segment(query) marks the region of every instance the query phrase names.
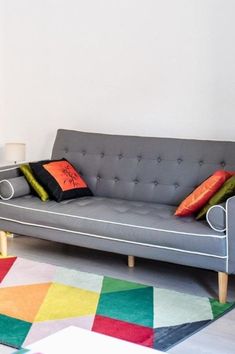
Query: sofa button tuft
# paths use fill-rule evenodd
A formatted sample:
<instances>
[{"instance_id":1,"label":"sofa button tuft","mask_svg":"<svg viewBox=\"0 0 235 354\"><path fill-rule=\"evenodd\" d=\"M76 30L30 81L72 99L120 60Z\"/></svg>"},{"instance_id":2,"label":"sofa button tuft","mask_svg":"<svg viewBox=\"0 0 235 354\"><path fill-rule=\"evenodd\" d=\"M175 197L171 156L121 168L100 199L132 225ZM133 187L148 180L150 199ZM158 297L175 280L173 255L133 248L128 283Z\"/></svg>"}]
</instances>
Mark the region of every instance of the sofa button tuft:
<instances>
[{"instance_id":1,"label":"sofa button tuft","mask_svg":"<svg viewBox=\"0 0 235 354\"><path fill-rule=\"evenodd\" d=\"M86 151L84 150L82 150L82 155L85 156L86 155Z\"/></svg>"},{"instance_id":2,"label":"sofa button tuft","mask_svg":"<svg viewBox=\"0 0 235 354\"><path fill-rule=\"evenodd\" d=\"M178 164L181 164L183 160L180 158L177 159Z\"/></svg>"},{"instance_id":3,"label":"sofa button tuft","mask_svg":"<svg viewBox=\"0 0 235 354\"><path fill-rule=\"evenodd\" d=\"M223 161L219 164L223 167L225 167L226 164L225 161Z\"/></svg>"},{"instance_id":4,"label":"sofa button tuft","mask_svg":"<svg viewBox=\"0 0 235 354\"><path fill-rule=\"evenodd\" d=\"M200 159L199 164L201 167L204 163L204 161L202 160L201 161Z\"/></svg>"},{"instance_id":5,"label":"sofa button tuft","mask_svg":"<svg viewBox=\"0 0 235 354\"><path fill-rule=\"evenodd\" d=\"M162 161L161 157L158 157L157 160L158 164L159 163Z\"/></svg>"},{"instance_id":6,"label":"sofa button tuft","mask_svg":"<svg viewBox=\"0 0 235 354\"><path fill-rule=\"evenodd\" d=\"M101 158L103 158L105 154L102 152L100 155Z\"/></svg>"},{"instance_id":7,"label":"sofa button tuft","mask_svg":"<svg viewBox=\"0 0 235 354\"><path fill-rule=\"evenodd\" d=\"M101 178L98 174L96 178L97 180L98 182Z\"/></svg>"},{"instance_id":8,"label":"sofa button tuft","mask_svg":"<svg viewBox=\"0 0 235 354\"><path fill-rule=\"evenodd\" d=\"M118 182L119 180L118 176L117 178L116 176L114 179L114 182Z\"/></svg>"},{"instance_id":9,"label":"sofa button tuft","mask_svg":"<svg viewBox=\"0 0 235 354\"><path fill-rule=\"evenodd\" d=\"M158 182L156 180L152 183L156 186L158 185Z\"/></svg>"},{"instance_id":10,"label":"sofa button tuft","mask_svg":"<svg viewBox=\"0 0 235 354\"><path fill-rule=\"evenodd\" d=\"M138 161L141 161L142 160L142 156L140 155L137 156Z\"/></svg>"},{"instance_id":11,"label":"sofa button tuft","mask_svg":"<svg viewBox=\"0 0 235 354\"><path fill-rule=\"evenodd\" d=\"M123 154L120 153L118 156L119 159L122 159L123 158Z\"/></svg>"},{"instance_id":12,"label":"sofa button tuft","mask_svg":"<svg viewBox=\"0 0 235 354\"><path fill-rule=\"evenodd\" d=\"M140 183L139 182L138 178L137 180L136 178L133 182L136 184Z\"/></svg>"},{"instance_id":13,"label":"sofa button tuft","mask_svg":"<svg viewBox=\"0 0 235 354\"><path fill-rule=\"evenodd\" d=\"M179 186L179 184L177 183L174 184L175 189L177 189Z\"/></svg>"}]
</instances>

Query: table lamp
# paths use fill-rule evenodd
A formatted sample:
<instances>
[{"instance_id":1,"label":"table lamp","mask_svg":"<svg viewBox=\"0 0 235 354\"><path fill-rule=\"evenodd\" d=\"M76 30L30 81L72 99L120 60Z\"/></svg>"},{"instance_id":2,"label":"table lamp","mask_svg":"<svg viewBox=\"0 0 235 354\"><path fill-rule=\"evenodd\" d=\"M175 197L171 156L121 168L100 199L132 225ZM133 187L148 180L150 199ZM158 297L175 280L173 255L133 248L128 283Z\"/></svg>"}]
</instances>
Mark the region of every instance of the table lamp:
<instances>
[{"instance_id":1,"label":"table lamp","mask_svg":"<svg viewBox=\"0 0 235 354\"><path fill-rule=\"evenodd\" d=\"M21 162L25 160L26 143L6 143L5 146L5 160L8 162L13 162L16 164L17 162Z\"/></svg>"}]
</instances>

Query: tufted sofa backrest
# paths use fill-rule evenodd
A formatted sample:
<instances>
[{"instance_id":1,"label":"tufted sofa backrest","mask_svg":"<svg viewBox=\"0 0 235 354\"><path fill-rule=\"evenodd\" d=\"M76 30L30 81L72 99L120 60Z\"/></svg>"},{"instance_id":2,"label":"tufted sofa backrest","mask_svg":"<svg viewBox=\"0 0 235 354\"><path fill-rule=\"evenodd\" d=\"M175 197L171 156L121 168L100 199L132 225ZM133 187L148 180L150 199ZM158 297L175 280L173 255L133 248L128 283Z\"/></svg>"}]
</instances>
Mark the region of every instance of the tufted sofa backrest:
<instances>
[{"instance_id":1,"label":"tufted sofa backrest","mask_svg":"<svg viewBox=\"0 0 235 354\"><path fill-rule=\"evenodd\" d=\"M52 154L52 159L67 158L82 174L95 196L119 198L136 201L154 202L173 205L178 205L194 188L215 171L220 169L235 170L235 142L231 142L162 138L110 135L59 129L55 141Z\"/></svg>"}]
</instances>

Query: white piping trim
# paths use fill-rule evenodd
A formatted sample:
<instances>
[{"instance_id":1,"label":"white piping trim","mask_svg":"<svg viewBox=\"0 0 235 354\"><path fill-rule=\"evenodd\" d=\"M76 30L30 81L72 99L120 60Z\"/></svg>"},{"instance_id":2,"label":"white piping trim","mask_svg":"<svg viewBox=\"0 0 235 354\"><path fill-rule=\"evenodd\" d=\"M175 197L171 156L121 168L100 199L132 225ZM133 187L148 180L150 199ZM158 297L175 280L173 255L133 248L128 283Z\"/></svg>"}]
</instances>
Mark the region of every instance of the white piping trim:
<instances>
[{"instance_id":1,"label":"white piping trim","mask_svg":"<svg viewBox=\"0 0 235 354\"><path fill-rule=\"evenodd\" d=\"M55 212L44 210L39 209L20 206L19 205L2 202L0 202L0 204L8 205L8 206L25 209L26 210L30 210L34 211L39 212L63 216L74 218L81 219L98 222L117 225L128 227L143 229L154 231L167 232L175 234L192 235L192 236L207 237L217 238L221 239L226 237L225 235L221 236L217 235L199 234L183 232L180 232L172 230L161 229L145 226L136 225L117 222L106 220L101 219L97 219L81 216L62 213Z\"/></svg>"},{"instance_id":2,"label":"white piping trim","mask_svg":"<svg viewBox=\"0 0 235 354\"><path fill-rule=\"evenodd\" d=\"M235 198L233 195L232 197L228 198L226 202L226 251L227 255L226 266L226 271L228 274L229 266L228 268L229 258L229 251L228 236L228 205L230 200Z\"/></svg>"},{"instance_id":3,"label":"white piping trim","mask_svg":"<svg viewBox=\"0 0 235 354\"><path fill-rule=\"evenodd\" d=\"M5 169L1 170L3 169L0 169L0 173L3 172L5 172L17 169L20 167L18 166L14 167L13 167Z\"/></svg>"},{"instance_id":4,"label":"white piping trim","mask_svg":"<svg viewBox=\"0 0 235 354\"><path fill-rule=\"evenodd\" d=\"M226 252L227 256L226 265L226 273L228 273L228 268L229 258L229 254L228 239L228 200L231 198L227 199L226 204Z\"/></svg>"},{"instance_id":5,"label":"white piping trim","mask_svg":"<svg viewBox=\"0 0 235 354\"><path fill-rule=\"evenodd\" d=\"M69 233L79 234L82 235L99 238L102 239L106 239L123 243L129 243L154 248L158 248L163 249L185 253L193 254L210 257L222 259L227 259L227 256L221 256L199 252L194 251L184 250L176 248L151 244L144 243L140 242L124 240L122 238L122 240L115 238L108 237L95 234L80 232L79 232L72 230L65 229L37 224L19 221L13 219L0 217L0 219L8 221L15 222L20 224L38 227L60 231L65 231Z\"/></svg>"},{"instance_id":6,"label":"white piping trim","mask_svg":"<svg viewBox=\"0 0 235 354\"><path fill-rule=\"evenodd\" d=\"M211 206L208 210L206 214L206 219L209 225L214 231L221 232L225 232L226 230L226 224L224 229L219 229L213 226L213 225L209 219L209 213L212 209L216 208L220 208L224 210L222 211L224 211L226 215L226 210L223 206L219 205L215 205Z\"/></svg>"},{"instance_id":7,"label":"white piping trim","mask_svg":"<svg viewBox=\"0 0 235 354\"><path fill-rule=\"evenodd\" d=\"M6 180L2 180L1 179L0 184L4 182L7 182L9 184L11 191L11 193L9 197L3 197L0 193L0 198L3 200L10 200L14 195L15 191L12 184L11 185L10 181L5 179Z\"/></svg>"}]
</instances>

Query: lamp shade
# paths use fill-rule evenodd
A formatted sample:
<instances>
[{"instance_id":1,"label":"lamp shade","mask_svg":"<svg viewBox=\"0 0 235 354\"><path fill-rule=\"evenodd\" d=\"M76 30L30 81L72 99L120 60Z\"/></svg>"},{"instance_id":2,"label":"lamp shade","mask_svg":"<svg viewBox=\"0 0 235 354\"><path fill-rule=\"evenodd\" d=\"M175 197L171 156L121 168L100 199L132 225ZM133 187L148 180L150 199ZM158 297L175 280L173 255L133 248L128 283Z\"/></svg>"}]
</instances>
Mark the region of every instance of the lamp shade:
<instances>
[{"instance_id":1,"label":"lamp shade","mask_svg":"<svg viewBox=\"0 0 235 354\"><path fill-rule=\"evenodd\" d=\"M17 162L24 161L25 159L25 150L26 144L22 143L6 143L5 146L5 160L8 162Z\"/></svg>"}]
</instances>

